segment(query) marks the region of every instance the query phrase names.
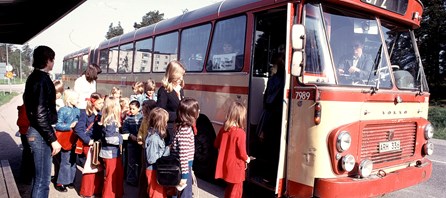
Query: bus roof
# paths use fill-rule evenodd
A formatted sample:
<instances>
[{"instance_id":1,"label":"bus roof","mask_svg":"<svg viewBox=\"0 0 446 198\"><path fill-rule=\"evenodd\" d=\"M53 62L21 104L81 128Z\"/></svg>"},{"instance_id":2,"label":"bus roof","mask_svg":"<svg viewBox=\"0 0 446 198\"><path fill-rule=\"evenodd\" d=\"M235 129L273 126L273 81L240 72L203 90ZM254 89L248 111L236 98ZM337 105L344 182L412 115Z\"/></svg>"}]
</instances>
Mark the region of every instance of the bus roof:
<instances>
[{"instance_id":1,"label":"bus roof","mask_svg":"<svg viewBox=\"0 0 446 198\"><path fill-rule=\"evenodd\" d=\"M327 1L337 5L341 5L355 9L361 11L367 9L367 11L374 14L381 18L388 20L395 21L415 29L420 27L420 24L424 7L420 0L409 0L379 1L357 0L327 0Z\"/></svg>"},{"instance_id":2,"label":"bus roof","mask_svg":"<svg viewBox=\"0 0 446 198\"><path fill-rule=\"evenodd\" d=\"M130 41L129 38L133 38L137 40L149 37L156 34L160 34L175 30L182 27L186 27L190 25L203 23L212 20L225 17L238 12L242 12L248 7L251 9L262 6L276 3L277 0L242 0L244 1L236 0L226 0L208 6L184 13L184 14L161 21L155 24L150 25L107 40L100 43L98 47L101 49L113 47L119 44L123 44Z\"/></svg>"},{"instance_id":3,"label":"bus roof","mask_svg":"<svg viewBox=\"0 0 446 198\"><path fill-rule=\"evenodd\" d=\"M87 0L47 0L43 1L29 0L2 0L0 3L0 43L22 44L28 41L38 34L46 29L69 13Z\"/></svg>"}]
</instances>

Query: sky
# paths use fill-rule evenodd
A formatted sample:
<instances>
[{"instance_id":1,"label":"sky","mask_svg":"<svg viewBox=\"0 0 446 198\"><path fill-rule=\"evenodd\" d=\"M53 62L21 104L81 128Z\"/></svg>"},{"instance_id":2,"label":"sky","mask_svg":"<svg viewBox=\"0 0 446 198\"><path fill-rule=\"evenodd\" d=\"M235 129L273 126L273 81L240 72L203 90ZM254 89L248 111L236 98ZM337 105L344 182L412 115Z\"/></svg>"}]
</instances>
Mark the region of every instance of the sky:
<instances>
[{"instance_id":1,"label":"sky","mask_svg":"<svg viewBox=\"0 0 446 198\"><path fill-rule=\"evenodd\" d=\"M221 1L221 0L125 0L88 0L47 29L31 39L28 43L32 49L40 45L45 45L50 47L56 52L55 63L52 73L61 73L63 57L68 54L87 47L94 46L105 40L105 36L112 22L114 27L120 22L125 34L134 30L133 25L135 22L140 23L144 15L150 11L157 10L164 14L165 19L174 17L182 14L185 9L191 11Z\"/></svg>"}]
</instances>

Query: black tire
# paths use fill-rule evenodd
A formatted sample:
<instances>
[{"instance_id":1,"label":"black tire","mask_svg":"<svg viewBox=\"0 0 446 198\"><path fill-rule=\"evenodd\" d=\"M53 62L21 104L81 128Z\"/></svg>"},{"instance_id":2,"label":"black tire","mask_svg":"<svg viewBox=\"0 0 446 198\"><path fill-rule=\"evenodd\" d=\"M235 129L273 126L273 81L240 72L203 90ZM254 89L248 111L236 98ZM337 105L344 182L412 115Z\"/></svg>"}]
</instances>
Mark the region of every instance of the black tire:
<instances>
[{"instance_id":1,"label":"black tire","mask_svg":"<svg viewBox=\"0 0 446 198\"><path fill-rule=\"evenodd\" d=\"M195 153L193 167L196 176L203 180L210 181L214 181L216 163L218 151L213 146L216 136L213 126L207 116L201 114L197 120L196 124L197 130L197 134L195 137Z\"/></svg>"}]
</instances>

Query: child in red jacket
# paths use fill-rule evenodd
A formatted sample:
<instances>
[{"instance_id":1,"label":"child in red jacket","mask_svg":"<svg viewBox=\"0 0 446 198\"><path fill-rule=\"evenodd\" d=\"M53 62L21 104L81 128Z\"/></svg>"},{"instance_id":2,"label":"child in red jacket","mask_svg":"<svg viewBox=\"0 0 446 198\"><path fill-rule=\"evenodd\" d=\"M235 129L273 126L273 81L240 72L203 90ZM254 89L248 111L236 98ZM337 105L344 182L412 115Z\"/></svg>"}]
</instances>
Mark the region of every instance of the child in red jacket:
<instances>
[{"instance_id":1,"label":"child in red jacket","mask_svg":"<svg viewBox=\"0 0 446 198\"><path fill-rule=\"evenodd\" d=\"M225 198L241 198L243 193L243 182L245 179L245 170L247 165L250 161L250 157L247 155L246 148L246 134L244 130L246 119L246 109L243 104L237 102L233 102L230 107L224 125L220 130L214 144L215 147L219 149L218 157L216 167L215 178L217 179L221 178L227 182L227 186L225 192Z\"/></svg>"}]
</instances>

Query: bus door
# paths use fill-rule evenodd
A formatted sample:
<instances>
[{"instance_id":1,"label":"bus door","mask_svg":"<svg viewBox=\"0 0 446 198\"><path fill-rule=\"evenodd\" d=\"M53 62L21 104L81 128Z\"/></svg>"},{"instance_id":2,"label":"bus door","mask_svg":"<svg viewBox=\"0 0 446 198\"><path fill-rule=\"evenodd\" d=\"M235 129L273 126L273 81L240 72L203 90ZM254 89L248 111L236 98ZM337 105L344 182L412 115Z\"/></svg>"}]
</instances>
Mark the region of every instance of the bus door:
<instances>
[{"instance_id":1,"label":"bus door","mask_svg":"<svg viewBox=\"0 0 446 198\"><path fill-rule=\"evenodd\" d=\"M287 102L285 91L289 85L286 68L287 40L287 22L290 18L286 6L276 8L254 14L254 23L253 54L254 54L251 67L250 91L249 96L249 115L248 150L250 155L257 158L250 163L247 177L250 182L271 190L281 197L285 164L287 117Z\"/></svg>"}]
</instances>

